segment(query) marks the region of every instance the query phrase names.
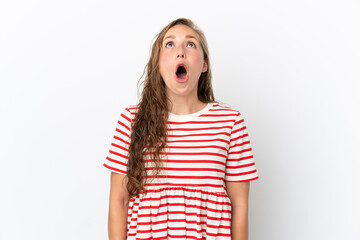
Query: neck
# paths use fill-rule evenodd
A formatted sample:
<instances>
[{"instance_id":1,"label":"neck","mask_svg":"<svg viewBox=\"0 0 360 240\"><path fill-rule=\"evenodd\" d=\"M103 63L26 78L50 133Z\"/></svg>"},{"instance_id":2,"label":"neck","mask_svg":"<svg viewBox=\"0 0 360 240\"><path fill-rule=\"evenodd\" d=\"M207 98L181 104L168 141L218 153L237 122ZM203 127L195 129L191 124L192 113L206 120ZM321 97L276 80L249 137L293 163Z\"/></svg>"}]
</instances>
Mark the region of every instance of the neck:
<instances>
[{"instance_id":1,"label":"neck","mask_svg":"<svg viewBox=\"0 0 360 240\"><path fill-rule=\"evenodd\" d=\"M198 99L192 99L187 98L183 99L180 99L172 100L172 102L168 101L169 111L170 112L174 114L179 115L191 114L199 111L204 108L207 104L202 102Z\"/></svg>"}]
</instances>

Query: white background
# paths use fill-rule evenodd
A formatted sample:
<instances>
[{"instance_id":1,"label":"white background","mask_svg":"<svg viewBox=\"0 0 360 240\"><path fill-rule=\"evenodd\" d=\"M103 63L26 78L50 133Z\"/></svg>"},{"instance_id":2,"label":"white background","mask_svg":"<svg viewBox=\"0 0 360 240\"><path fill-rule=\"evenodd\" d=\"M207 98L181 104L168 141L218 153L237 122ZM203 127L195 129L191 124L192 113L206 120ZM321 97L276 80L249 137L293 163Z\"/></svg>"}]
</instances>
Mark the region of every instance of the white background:
<instances>
[{"instance_id":1,"label":"white background","mask_svg":"<svg viewBox=\"0 0 360 240\"><path fill-rule=\"evenodd\" d=\"M107 219L110 172L102 166L115 130L115 124L123 107L136 103L138 97L137 84L147 62L155 35L167 24L178 17L189 17L203 30L208 40L213 74L213 84L216 100L225 102L242 113L246 121L260 178L250 184L249 231L251 240L302 240L306 239L347 240L360 239L359 151L360 129L359 99L360 63L360 3L354 0L322 1L318 0L288 1L136 1L132 3L117 1L74 0L52 1L34 1L2 1L0 5L0 122L1 159L0 174L0 239L58 240L69 239L107 239Z\"/></svg>"}]
</instances>

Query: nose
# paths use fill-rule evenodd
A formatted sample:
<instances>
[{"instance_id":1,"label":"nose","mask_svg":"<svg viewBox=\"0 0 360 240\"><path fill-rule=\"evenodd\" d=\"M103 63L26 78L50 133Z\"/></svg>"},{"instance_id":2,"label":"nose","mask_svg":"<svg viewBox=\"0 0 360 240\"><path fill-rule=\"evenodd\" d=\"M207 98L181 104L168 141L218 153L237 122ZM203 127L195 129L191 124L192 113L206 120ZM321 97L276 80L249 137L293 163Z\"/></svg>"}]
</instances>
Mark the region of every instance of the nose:
<instances>
[{"instance_id":1,"label":"nose","mask_svg":"<svg viewBox=\"0 0 360 240\"><path fill-rule=\"evenodd\" d=\"M178 57L183 58L185 57L185 53L182 46L179 46L178 50L177 51L177 58L180 58Z\"/></svg>"}]
</instances>

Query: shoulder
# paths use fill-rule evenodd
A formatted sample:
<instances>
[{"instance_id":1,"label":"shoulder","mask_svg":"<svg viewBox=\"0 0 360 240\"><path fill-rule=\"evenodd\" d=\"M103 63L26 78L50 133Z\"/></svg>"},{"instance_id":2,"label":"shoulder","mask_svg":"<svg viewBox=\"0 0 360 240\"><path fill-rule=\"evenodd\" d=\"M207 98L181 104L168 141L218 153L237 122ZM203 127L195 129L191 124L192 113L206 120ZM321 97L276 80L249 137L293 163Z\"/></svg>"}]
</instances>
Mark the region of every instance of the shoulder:
<instances>
[{"instance_id":1,"label":"shoulder","mask_svg":"<svg viewBox=\"0 0 360 240\"><path fill-rule=\"evenodd\" d=\"M121 108L119 116L119 122L124 124L129 127L132 125L133 120L137 110L137 105L133 104L131 105L123 105Z\"/></svg>"},{"instance_id":2,"label":"shoulder","mask_svg":"<svg viewBox=\"0 0 360 240\"><path fill-rule=\"evenodd\" d=\"M237 108L230 105L226 103L218 102L214 104L212 109L216 115L219 114L219 118L221 116L222 118L230 123L232 127L232 129L236 129L245 127L245 121L243 112Z\"/></svg>"},{"instance_id":3,"label":"shoulder","mask_svg":"<svg viewBox=\"0 0 360 240\"><path fill-rule=\"evenodd\" d=\"M126 116L132 121L137 113L138 109L138 105L136 104L130 104L132 105L127 105L122 108L122 113Z\"/></svg>"},{"instance_id":4,"label":"shoulder","mask_svg":"<svg viewBox=\"0 0 360 240\"><path fill-rule=\"evenodd\" d=\"M229 104L224 102L220 102L218 101L214 103L213 106L212 110L217 113L220 114L226 114L226 116L233 116L235 119L238 115L239 117L241 114L239 110L233 107Z\"/></svg>"}]
</instances>

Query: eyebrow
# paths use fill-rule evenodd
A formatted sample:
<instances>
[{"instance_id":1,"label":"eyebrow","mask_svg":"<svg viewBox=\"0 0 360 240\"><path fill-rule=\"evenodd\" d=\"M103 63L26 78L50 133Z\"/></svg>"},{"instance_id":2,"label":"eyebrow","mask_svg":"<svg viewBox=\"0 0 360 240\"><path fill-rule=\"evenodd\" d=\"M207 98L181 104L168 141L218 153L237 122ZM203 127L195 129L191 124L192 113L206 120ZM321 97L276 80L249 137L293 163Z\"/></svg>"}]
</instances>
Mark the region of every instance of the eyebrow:
<instances>
[{"instance_id":1,"label":"eyebrow","mask_svg":"<svg viewBox=\"0 0 360 240\"><path fill-rule=\"evenodd\" d=\"M198 41L197 38L192 35L187 35L184 37L188 38L192 38ZM168 38L175 38L175 36L171 35L166 37L165 36L164 40Z\"/></svg>"}]
</instances>

